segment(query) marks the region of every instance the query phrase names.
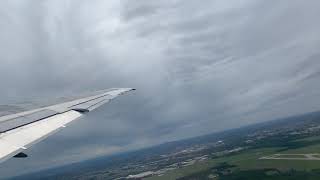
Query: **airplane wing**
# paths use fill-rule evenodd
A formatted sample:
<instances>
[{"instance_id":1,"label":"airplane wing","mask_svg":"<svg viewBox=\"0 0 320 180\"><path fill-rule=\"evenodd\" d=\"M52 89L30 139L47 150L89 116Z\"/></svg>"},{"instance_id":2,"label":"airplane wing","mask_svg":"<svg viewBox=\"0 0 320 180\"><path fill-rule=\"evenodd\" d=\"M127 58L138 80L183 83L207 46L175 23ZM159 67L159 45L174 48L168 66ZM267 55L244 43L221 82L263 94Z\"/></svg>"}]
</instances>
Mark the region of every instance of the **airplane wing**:
<instances>
[{"instance_id":1,"label":"airplane wing","mask_svg":"<svg viewBox=\"0 0 320 180\"><path fill-rule=\"evenodd\" d=\"M0 117L0 163L12 157L27 157L22 151L61 129L67 124L79 118L85 113L89 112L108 102L112 99L118 96L136 89L128 88L116 88L103 91L97 95L92 96L79 99L64 103L46 107Z\"/></svg>"}]
</instances>

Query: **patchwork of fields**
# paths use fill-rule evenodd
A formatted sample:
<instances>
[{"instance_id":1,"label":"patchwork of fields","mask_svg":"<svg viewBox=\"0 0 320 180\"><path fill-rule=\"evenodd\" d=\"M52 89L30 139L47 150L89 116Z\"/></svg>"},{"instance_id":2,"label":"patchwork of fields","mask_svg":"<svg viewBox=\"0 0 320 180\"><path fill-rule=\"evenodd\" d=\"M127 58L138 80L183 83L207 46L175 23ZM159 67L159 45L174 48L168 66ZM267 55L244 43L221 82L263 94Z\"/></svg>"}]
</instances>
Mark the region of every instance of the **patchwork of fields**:
<instances>
[{"instance_id":1,"label":"patchwork of fields","mask_svg":"<svg viewBox=\"0 0 320 180\"><path fill-rule=\"evenodd\" d=\"M162 176L155 176L145 179L152 180L189 179L235 179L249 177L253 177L265 179L275 179L279 178L284 179L288 178L292 179L293 177L297 179L304 177L308 177L310 179L316 179L320 178L320 161L316 159L305 160L301 159L289 159L292 158L302 158L304 154L309 154L320 153L320 149L319 136L315 136L307 138L294 140L291 142L300 143L305 143L312 144L303 147L293 148L284 150L282 146L278 147L258 148L242 151L238 153L218 158L211 158L206 161L171 171ZM278 155L284 159L264 159L260 157L272 157ZM218 168L223 164L228 165L228 168ZM314 157L319 157L319 154L315 154Z\"/></svg>"}]
</instances>

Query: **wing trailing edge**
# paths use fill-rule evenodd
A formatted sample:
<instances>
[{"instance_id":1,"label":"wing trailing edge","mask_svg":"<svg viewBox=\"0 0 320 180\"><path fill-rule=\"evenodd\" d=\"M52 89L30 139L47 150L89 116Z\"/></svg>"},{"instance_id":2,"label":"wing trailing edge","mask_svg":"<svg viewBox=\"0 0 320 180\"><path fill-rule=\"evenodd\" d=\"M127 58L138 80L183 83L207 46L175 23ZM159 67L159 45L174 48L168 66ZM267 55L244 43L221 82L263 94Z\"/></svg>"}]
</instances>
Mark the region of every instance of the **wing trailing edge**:
<instances>
[{"instance_id":1,"label":"wing trailing edge","mask_svg":"<svg viewBox=\"0 0 320 180\"><path fill-rule=\"evenodd\" d=\"M0 162L2 162L21 153L26 149L56 132L62 128L66 127L67 124L81 117L84 113L88 113L106 103L118 96L131 91L136 90L131 88L115 88L106 90L96 95L79 99L64 103L46 107L24 112L0 117Z\"/></svg>"}]
</instances>

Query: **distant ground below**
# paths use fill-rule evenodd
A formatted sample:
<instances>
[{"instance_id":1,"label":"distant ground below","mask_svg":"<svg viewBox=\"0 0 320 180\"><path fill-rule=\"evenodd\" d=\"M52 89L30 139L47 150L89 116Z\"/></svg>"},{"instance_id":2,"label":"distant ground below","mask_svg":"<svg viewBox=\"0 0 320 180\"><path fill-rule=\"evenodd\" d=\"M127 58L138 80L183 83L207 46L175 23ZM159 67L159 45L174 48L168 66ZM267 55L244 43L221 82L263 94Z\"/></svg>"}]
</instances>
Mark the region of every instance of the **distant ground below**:
<instances>
[{"instance_id":1,"label":"distant ground below","mask_svg":"<svg viewBox=\"0 0 320 180\"><path fill-rule=\"evenodd\" d=\"M173 180L177 179L182 180L223 179L288 179L292 180L297 179L320 179L320 112L315 112L307 114L250 126L194 138L163 144L155 147L109 157L103 157L88 161L58 168L35 173L14 178L15 179L135 179L158 180Z\"/></svg>"}]
</instances>

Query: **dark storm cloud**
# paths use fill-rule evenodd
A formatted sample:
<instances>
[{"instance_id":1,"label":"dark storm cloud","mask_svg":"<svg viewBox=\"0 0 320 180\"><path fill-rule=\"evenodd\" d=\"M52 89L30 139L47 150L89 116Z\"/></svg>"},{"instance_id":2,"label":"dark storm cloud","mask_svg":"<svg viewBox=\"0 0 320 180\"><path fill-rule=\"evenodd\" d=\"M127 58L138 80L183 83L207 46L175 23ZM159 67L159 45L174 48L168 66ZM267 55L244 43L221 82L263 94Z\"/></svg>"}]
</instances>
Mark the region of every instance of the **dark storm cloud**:
<instances>
[{"instance_id":1,"label":"dark storm cloud","mask_svg":"<svg viewBox=\"0 0 320 180\"><path fill-rule=\"evenodd\" d=\"M2 174L10 174L18 169L22 172L59 165L95 157L144 147L164 142L264 121L284 116L318 110L320 105L317 98L319 95L318 86L320 66L318 50L320 46L320 39L318 35L320 27L315 20L319 15L318 11L320 3L316 1L280 1L276 2L244 0L224 1L198 1L194 0L154 1L148 0L98 1L35 1L31 3L10 0L1 2L0 11L0 53L1 63L0 70L1 86L0 91L2 104L38 99L50 101L53 97L110 87L134 87L138 89L134 94L119 98L103 108L74 124L28 151L33 157L22 162L29 166L22 170L21 161L13 160L6 162L1 169Z\"/></svg>"}]
</instances>

